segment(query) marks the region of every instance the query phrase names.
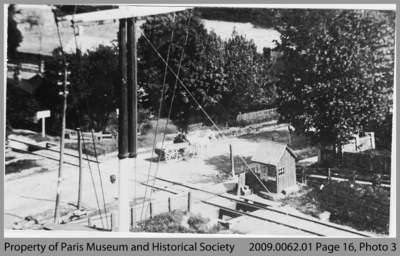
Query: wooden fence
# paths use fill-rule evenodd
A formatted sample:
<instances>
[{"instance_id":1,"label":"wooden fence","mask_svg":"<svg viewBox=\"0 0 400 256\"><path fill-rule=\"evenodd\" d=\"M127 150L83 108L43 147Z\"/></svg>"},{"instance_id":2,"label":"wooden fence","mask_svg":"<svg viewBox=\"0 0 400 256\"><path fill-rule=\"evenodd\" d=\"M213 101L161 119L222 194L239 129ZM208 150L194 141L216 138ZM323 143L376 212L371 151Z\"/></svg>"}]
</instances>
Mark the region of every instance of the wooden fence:
<instances>
[{"instance_id":1,"label":"wooden fence","mask_svg":"<svg viewBox=\"0 0 400 256\"><path fill-rule=\"evenodd\" d=\"M385 154L381 155L370 152L343 152L341 158L341 164L343 168L353 169L366 174L372 174L377 173L390 175L391 171L391 159L390 155ZM333 150L329 150L325 149L320 151L320 163L325 166L329 167L333 167L337 165L338 159L338 154Z\"/></svg>"},{"instance_id":2,"label":"wooden fence","mask_svg":"<svg viewBox=\"0 0 400 256\"><path fill-rule=\"evenodd\" d=\"M275 120L279 119L279 113L277 112L277 108L271 108L273 109L268 109L259 111L244 113L240 113L236 118L236 122L240 125L244 125L268 121Z\"/></svg>"}]
</instances>

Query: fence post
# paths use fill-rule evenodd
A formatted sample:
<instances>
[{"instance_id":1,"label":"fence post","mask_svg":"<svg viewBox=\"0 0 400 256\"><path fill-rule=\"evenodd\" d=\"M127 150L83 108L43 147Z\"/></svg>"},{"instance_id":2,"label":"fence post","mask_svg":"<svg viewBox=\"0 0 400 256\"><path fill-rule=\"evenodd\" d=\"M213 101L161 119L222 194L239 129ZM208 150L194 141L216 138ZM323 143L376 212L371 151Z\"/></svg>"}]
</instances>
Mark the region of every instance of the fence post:
<instances>
[{"instance_id":1,"label":"fence post","mask_svg":"<svg viewBox=\"0 0 400 256\"><path fill-rule=\"evenodd\" d=\"M235 177L234 164L234 159L232 146L230 143L229 148L230 152L231 168L232 176Z\"/></svg>"},{"instance_id":2,"label":"fence post","mask_svg":"<svg viewBox=\"0 0 400 256\"><path fill-rule=\"evenodd\" d=\"M356 184L356 171L353 171L352 174L351 182L354 184Z\"/></svg>"},{"instance_id":3,"label":"fence post","mask_svg":"<svg viewBox=\"0 0 400 256\"><path fill-rule=\"evenodd\" d=\"M328 168L328 174L327 179L330 183L331 179L331 170L332 169Z\"/></svg>"},{"instance_id":4,"label":"fence post","mask_svg":"<svg viewBox=\"0 0 400 256\"><path fill-rule=\"evenodd\" d=\"M188 199L187 212L190 212L191 204L191 192L188 192Z\"/></svg>"},{"instance_id":5,"label":"fence post","mask_svg":"<svg viewBox=\"0 0 400 256\"><path fill-rule=\"evenodd\" d=\"M168 197L168 212L171 212L171 199L172 198Z\"/></svg>"},{"instance_id":6,"label":"fence post","mask_svg":"<svg viewBox=\"0 0 400 256\"><path fill-rule=\"evenodd\" d=\"M134 217L134 212L133 208L134 207L130 208L130 217L131 221L130 221L132 229L134 228L134 221L133 223Z\"/></svg>"},{"instance_id":7,"label":"fence post","mask_svg":"<svg viewBox=\"0 0 400 256\"><path fill-rule=\"evenodd\" d=\"M149 205L150 219L152 219L153 215L153 211L152 202L150 202Z\"/></svg>"},{"instance_id":8,"label":"fence post","mask_svg":"<svg viewBox=\"0 0 400 256\"><path fill-rule=\"evenodd\" d=\"M302 171L302 175L301 182L304 184L306 184L306 180L305 169L303 166Z\"/></svg>"},{"instance_id":9,"label":"fence post","mask_svg":"<svg viewBox=\"0 0 400 256\"><path fill-rule=\"evenodd\" d=\"M113 222L114 224L113 219L114 217L112 211L110 214L110 227L112 232L113 230Z\"/></svg>"}]
</instances>

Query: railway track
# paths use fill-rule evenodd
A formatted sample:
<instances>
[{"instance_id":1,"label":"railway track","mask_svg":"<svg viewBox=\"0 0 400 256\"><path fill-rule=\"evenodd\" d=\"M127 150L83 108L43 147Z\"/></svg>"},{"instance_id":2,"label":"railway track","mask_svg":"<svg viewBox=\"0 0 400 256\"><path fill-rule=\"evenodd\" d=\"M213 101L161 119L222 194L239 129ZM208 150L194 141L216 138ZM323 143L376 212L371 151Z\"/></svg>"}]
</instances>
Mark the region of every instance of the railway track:
<instances>
[{"instance_id":1,"label":"railway track","mask_svg":"<svg viewBox=\"0 0 400 256\"><path fill-rule=\"evenodd\" d=\"M162 178L155 177L155 179L175 185L181 186L192 190L202 192L234 202L242 206L245 206L251 209L268 211L278 215L276 216L283 216L292 218L299 221L304 221L313 225L317 224L323 228L327 228L354 235L362 237L370 237L370 235L343 227L338 225L333 224L324 222L318 220L305 217L283 211L282 210L274 209L265 204L250 200L244 200L225 195L223 195L189 185L174 181ZM218 207L224 210L235 214L242 215L270 222L279 225L285 226L293 229L300 230L307 233L319 236L324 236L323 234L318 232L297 226L288 224L280 221L264 217L262 217L246 212L216 204L207 201L201 200L201 202Z\"/></svg>"},{"instance_id":2,"label":"railway track","mask_svg":"<svg viewBox=\"0 0 400 256\"><path fill-rule=\"evenodd\" d=\"M319 220L297 215L274 208L266 204L251 199L239 198L217 193L172 180L156 177L152 177L157 180L198 192L212 195L212 197L205 199L204 197L197 201L217 208L226 213L230 213L234 216L242 217L242 216L269 223L293 230L299 231L310 235L321 237L329 236L325 230L329 230L332 233L340 234L346 237L346 236L371 237L371 235L334 224L320 221ZM221 198L235 203L243 209L243 207L251 210L249 211L237 209L218 203L212 202L209 200L216 197ZM147 185L144 183L139 183L145 186L149 186L152 189L161 191L175 195L179 194L184 191L176 191L170 188L157 186L158 185ZM97 217L98 212L95 211L90 214L91 217ZM88 220L86 218L74 222L83 223Z\"/></svg>"}]
</instances>

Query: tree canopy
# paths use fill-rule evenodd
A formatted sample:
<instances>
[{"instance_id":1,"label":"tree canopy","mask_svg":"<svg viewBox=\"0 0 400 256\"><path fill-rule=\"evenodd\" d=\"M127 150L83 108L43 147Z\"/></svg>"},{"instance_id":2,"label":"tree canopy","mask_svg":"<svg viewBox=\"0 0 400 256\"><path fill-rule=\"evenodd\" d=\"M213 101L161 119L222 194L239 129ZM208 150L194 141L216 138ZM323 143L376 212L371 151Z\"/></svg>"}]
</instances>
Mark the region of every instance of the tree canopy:
<instances>
[{"instance_id":1,"label":"tree canopy","mask_svg":"<svg viewBox=\"0 0 400 256\"><path fill-rule=\"evenodd\" d=\"M207 119L193 98L218 122L234 121L237 114L242 111L264 108L269 102L272 93L268 74L270 65L267 58L257 52L254 43L234 33L229 41L224 41L215 34L206 30L198 16L186 12L174 15L161 15L148 18L141 28L146 37L140 37L138 43L138 76L140 108L151 110L156 116L163 97L161 117L168 117L184 130L189 123L202 121L207 123ZM72 127L93 128L97 130L104 129L108 124L111 115L118 106L117 102L119 97L118 50L117 46L109 47L101 46L96 50L66 56L69 63L71 88L68 99L67 126ZM60 51L54 51L55 60L46 64L45 82L36 95L40 103L55 113L60 113L60 107L58 93L61 88L57 88L56 83L60 78L57 74L62 68L60 64ZM168 60L169 69L165 72L165 65L153 48L157 50L164 60ZM54 114L54 130L58 129L56 124L59 117ZM165 73L165 89L162 97L164 80ZM179 74L179 81L174 75Z\"/></svg>"},{"instance_id":2,"label":"tree canopy","mask_svg":"<svg viewBox=\"0 0 400 256\"><path fill-rule=\"evenodd\" d=\"M16 21L14 19L15 14L19 12L16 9L14 4L10 4L8 7L8 17L7 38L7 55L9 59L11 59L15 57L16 51L22 41L22 35L20 31L18 30Z\"/></svg>"},{"instance_id":3,"label":"tree canopy","mask_svg":"<svg viewBox=\"0 0 400 256\"><path fill-rule=\"evenodd\" d=\"M279 109L285 121L289 121L298 128L312 132L321 144L330 145L343 143L353 134L366 129L371 121L379 122L383 120L392 107L393 78L394 62L394 12L384 11L350 10L287 10L280 13L281 20L280 25L276 25L276 29L281 33L281 42L276 49L282 53L276 71L278 79L277 85L279 97Z\"/></svg>"},{"instance_id":4,"label":"tree canopy","mask_svg":"<svg viewBox=\"0 0 400 256\"><path fill-rule=\"evenodd\" d=\"M143 26L144 32L165 59L167 59L169 45L172 45L169 56L169 64L177 74L182 51L184 52L179 78L202 107L211 114L212 118L220 122L232 121L240 111L259 109L270 103L272 91L268 74L270 65L269 60L257 52L254 43L235 33L228 41L224 41L212 32L207 32L197 14L192 16L187 12L175 15L175 20L170 16L160 16L149 18ZM185 128L188 122L199 121L205 121L204 116L187 91L181 85L179 81L175 88L176 77L169 71L166 77L166 90L165 98L167 103L164 107L163 114L167 114L171 100L174 96L174 103L172 107L171 118ZM141 57L142 79L147 92L152 97L149 102L153 107L158 106L165 68L165 64L159 58L145 40L141 38L139 42L139 53ZM188 39L185 46L186 29L189 29ZM174 35L171 43L171 35L172 31Z\"/></svg>"}]
</instances>

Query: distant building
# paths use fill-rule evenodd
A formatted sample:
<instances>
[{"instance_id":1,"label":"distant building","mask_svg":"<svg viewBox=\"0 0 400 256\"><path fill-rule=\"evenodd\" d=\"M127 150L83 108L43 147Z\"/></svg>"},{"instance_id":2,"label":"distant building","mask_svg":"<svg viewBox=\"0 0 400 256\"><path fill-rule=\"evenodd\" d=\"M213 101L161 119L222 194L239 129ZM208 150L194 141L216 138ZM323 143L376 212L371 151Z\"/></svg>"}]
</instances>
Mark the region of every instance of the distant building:
<instances>
[{"instance_id":1,"label":"distant building","mask_svg":"<svg viewBox=\"0 0 400 256\"><path fill-rule=\"evenodd\" d=\"M235 160L235 173L239 175L240 184L239 185L244 183L254 190L263 189L262 187L254 176L255 173L268 189L273 193L279 193L292 187L296 186L296 156L292 149L287 146L287 144L278 143L270 141L261 143L256 149L250 161L247 161L247 167L242 161L238 159ZM243 173L246 173L244 182ZM248 169L250 168L251 172Z\"/></svg>"}]
</instances>

